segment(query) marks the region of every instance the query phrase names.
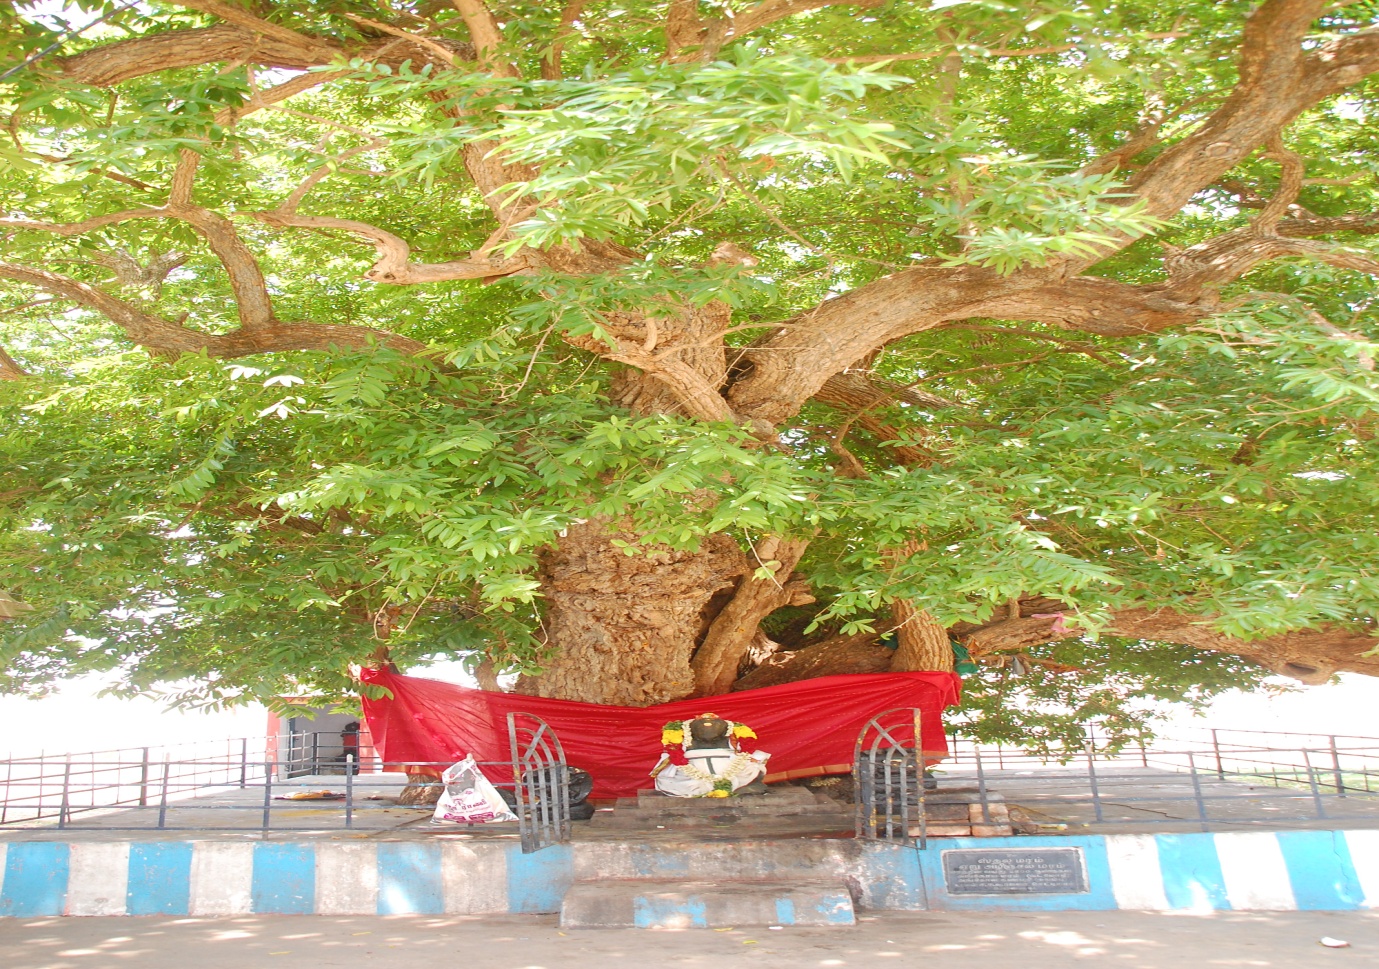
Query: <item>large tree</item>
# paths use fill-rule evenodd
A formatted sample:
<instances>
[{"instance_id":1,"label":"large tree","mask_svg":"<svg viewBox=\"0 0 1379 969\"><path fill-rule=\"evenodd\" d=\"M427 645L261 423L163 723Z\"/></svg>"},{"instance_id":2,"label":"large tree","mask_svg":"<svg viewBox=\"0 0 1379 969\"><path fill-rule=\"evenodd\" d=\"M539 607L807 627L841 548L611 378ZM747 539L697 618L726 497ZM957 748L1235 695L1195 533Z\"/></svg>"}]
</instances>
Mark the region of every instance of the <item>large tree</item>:
<instances>
[{"instance_id":1,"label":"large tree","mask_svg":"<svg viewBox=\"0 0 1379 969\"><path fill-rule=\"evenodd\" d=\"M873 0L526 0L75 3L65 7L78 32L24 10L6 12L5 62L33 61L6 79L0 269L0 586L36 608L4 626L8 689L31 689L78 670L121 669L131 690L187 680L187 699L263 696L291 688L347 689L350 663L469 655L485 681L504 669L525 671L518 690L635 705L833 671L952 668L956 640L987 669L986 705L1116 716L1133 695L1199 695L1276 670L1315 683L1340 670L1376 671L1377 336L1379 5L1372 2Z\"/></svg>"}]
</instances>

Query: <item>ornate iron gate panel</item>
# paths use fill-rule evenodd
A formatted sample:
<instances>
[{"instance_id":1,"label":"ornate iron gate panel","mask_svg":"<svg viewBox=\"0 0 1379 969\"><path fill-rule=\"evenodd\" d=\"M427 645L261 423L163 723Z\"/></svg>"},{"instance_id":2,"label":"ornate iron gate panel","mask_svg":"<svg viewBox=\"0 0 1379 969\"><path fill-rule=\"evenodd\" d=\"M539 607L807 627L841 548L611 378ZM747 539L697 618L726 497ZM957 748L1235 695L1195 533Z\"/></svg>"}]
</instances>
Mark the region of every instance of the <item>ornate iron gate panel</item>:
<instances>
[{"instance_id":1,"label":"ornate iron gate panel","mask_svg":"<svg viewBox=\"0 0 1379 969\"><path fill-rule=\"evenodd\" d=\"M862 730L856 743L853 778L856 815L856 834L858 838L924 846L926 834L923 779L921 711L917 708L896 708L877 715Z\"/></svg>"},{"instance_id":2,"label":"ornate iron gate panel","mask_svg":"<svg viewBox=\"0 0 1379 969\"><path fill-rule=\"evenodd\" d=\"M507 718L516 804L523 853L531 853L553 844L569 842L571 833L569 798L569 772L562 747L553 729L540 717L524 713L510 713Z\"/></svg>"}]
</instances>

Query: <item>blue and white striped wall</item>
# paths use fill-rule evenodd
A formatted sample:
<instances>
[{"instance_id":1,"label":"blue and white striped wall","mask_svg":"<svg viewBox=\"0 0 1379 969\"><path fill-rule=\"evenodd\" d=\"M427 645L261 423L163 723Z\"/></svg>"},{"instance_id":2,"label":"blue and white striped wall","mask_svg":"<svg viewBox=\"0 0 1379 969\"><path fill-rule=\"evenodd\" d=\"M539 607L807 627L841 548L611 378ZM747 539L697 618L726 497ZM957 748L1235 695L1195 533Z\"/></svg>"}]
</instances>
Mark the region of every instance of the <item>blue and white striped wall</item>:
<instances>
[{"instance_id":1,"label":"blue and white striped wall","mask_svg":"<svg viewBox=\"0 0 1379 969\"><path fill-rule=\"evenodd\" d=\"M1198 912L1237 910L1349 910L1379 907L1379 831L1316 831L1254 832L1038 837L1002 839L955 839L951 844L930 842L933 849L917 855L929 908L952 910L982 909L1021 910L1138 910ZM1085 861L1090 892L1072 895L980 896L948 894L943 883L940 852L946 848L995 848L998 841L1002 847L1081 847Z\"/></svg>"},{"instance_id":2,"label":"blue and white striped wall","mask_svg":"<svg viewBox=\"0 0 1379 969\"><path fill-rule=\"evenodd\" d=\"M678 845L643 843L575 843L524 856L516 845L431 839L400 842L0 842L0 916L102 915L373 914L494 914L555 912L574 880L651 877L836 877L850 883L861 908L917 910L1151 910L1162 911L1379 909L1379 830L948 839L933 839L926 851L845 840ZM946 892L941 851L958 848L1031 848L1076 847L1082 850L1090 890L1068 895L957 895Z\"/></svg>"},{"instance_id":3,"label":"blue and white striped wall","mask_svg":"<svg viewBox=\"0 0 1379 969\"><path fill-rule=\"evenodd\" d=\"M556 911L570 880L570 847L558 846L524 856L516 846L432 841L370 843L286 843L156 842L108 843L16 842L0 845L4 881L0 886L0 916L81 915L232 915L252 913L297 914L447 914L527 913Z\"/></svg>"}]
</instances>

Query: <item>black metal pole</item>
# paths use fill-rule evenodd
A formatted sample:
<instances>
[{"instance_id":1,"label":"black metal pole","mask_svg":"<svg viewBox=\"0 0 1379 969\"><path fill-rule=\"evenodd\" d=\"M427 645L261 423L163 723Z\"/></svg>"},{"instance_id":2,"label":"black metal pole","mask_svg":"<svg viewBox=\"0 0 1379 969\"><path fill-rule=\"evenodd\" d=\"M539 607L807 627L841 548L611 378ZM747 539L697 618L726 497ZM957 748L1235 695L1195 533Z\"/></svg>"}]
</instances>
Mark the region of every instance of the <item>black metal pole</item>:
<instances>
[{"instance_id":1,"label":"black metal pole","mask_svg":"<svg viewBox=\"0 0 1379 969\"><path fill-rule=\"evenodd\" d=\"M988 798L983 762L980 747L974 742L973 747L976 765L978 793L984 823L990 823L990 818Z\"/></svg>"},{"instance_id":2,"label":"black metal pole","mask_svg":"<svg viewBox=\"0 0 1379 969\"><path fill-rule=\"evenodd\" d=\"M147 791L149 779L149 748L145 746L142 750L142 759L139 804L142 807L147 806L148 801L147 796Z\"/></svg>"},{"instance_id":3,"label":"black metal pole","mask_svg":"<svg viewBox=\"0 0 1379 969\"><path fill-rule=\"evenodd\" d=\"M267 831L270 827L271 799L272 778L274 766L273 762L266 760L265 768L264 792L261 829Z\"/></svg>"},{"instance_id":4,"label":"black metal pole","mask_svg":"<svg viewBox=\"0 0 1379 969\"><path fill-rule=\"evenodd\" d=\"M1198 810L1200 824L1204 833L1209 829L1208 816L1195 763L1195 757L1191 750L1187 752L1189 770L1193 786L1195 802Z\"/></svg>"},{"instance_id":5,"label":"black metal pole","mask_svg":"<svg viewBox=\"0 0 1379 969\"><path fill-rule=\"evenodd\" d=\"M1093 801L1095 820L1099 823L1104 822L1103 809L1100 801L1098 781L1094 763L1094 747L1089 739L1086 750L1089 780Z\"/></svg>"},{"instance_id":6,"label":"black metal pole","mask_svg":"<svg viewBox=\"0 0 1379 969\"><path fill-rule=\"evenodd\" d=\"M169 788L170 760L170 753L165 753L163 768L159 811L157 828L161 829L165 827Z\"/></svg>"},{"instance_id":7,"label":"black metal pole","mask_svg":"<svg viewBox=\"0 0 1379 969\"><path fill-rule=\"evenodd\" d=\"M1302 752L1307 773L1309 785L1314 803L1317 819L1325 819L1326 815L1324 806L1315 774L1315 770L1311 762L1309 751L1303 747Z\"/></svg>"},{"instance_id":8,"label":"black metal pole","mask_svg":"<svg viewBox=\"0 0 1379 969\"><path fill-rule=\"evenodd\" d=\"M1339 761L1339 754L1335 735L1329 735L1329 741L1334 785L1338 796L1344 796L1345 792L1344 780Z\"/></svg>"},{"instance_id":9,"label":"black metal pole","mask_svg":"<svg viewBox=\"0 0 1379 969\"><path fill-rule=\"evenodd\" d=\"M345 785L346 789L345 796L345 829L351 829L353 825L353 778L354 754L347 752L345 756Z\"/></svg>"},{"instance_id":10,"label":"black metal pole","mask_svg":"<svg viewBox=\"0 0 1379 969\"><path fill-rule=\"evenodd\" d=\"M71 756L69 753L65 759L64 775L59 814L58 828L65 828L67 823L70 801Z\"/></svg>"}]
</instances>

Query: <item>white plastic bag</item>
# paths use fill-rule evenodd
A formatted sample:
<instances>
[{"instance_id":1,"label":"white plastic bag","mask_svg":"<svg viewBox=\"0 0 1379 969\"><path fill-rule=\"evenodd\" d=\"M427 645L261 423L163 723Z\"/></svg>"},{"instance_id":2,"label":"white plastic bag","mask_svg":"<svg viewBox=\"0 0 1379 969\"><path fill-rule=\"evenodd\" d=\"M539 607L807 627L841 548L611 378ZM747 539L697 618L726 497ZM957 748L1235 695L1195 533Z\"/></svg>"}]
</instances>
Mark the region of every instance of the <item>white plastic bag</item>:
<instances>
[{"instance_id":1,"label":"white plastic bag","mask_svg":"<svg viewBox=\"0 0 1379 969\"><path fill-rule=\"evenodd\" d=\"M472 755L446 769L442 776L444 788L433 813L432 823L482 823L512 821L518 820L499 793L478 768Z\"/></svg>"}]
</instances>

